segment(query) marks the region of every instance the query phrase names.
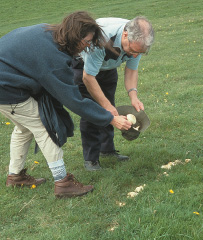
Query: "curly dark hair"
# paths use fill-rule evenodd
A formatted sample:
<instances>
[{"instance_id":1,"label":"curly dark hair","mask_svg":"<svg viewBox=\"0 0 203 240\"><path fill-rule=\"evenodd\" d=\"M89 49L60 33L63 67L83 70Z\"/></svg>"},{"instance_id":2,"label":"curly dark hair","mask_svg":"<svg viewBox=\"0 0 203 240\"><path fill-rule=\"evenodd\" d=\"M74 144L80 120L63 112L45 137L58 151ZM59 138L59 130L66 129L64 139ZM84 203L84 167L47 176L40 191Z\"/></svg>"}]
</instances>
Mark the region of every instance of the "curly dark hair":
<instances>
[{"instance_id":1,"label":"curly dark hair","mask_svg":"<svg viewBox=\"0 0 203 240\"><path fill-rule=\"evenodd\" d=\"M106 43L105 39L103 35L103 31L93 18L86 12L84 11L79 11L72 13L64 18L61 24L54 24L48 25L46 26L46 30L51 31L53 31L53 35L55 42L56 42L60 45L59 50L64 51L73 56L79 53L79 45L82 39L86 37L89 33L94 33L94 38L93 36L91 47L96 47L100 48L104 47Z\"/></svg>"}]
</instances>

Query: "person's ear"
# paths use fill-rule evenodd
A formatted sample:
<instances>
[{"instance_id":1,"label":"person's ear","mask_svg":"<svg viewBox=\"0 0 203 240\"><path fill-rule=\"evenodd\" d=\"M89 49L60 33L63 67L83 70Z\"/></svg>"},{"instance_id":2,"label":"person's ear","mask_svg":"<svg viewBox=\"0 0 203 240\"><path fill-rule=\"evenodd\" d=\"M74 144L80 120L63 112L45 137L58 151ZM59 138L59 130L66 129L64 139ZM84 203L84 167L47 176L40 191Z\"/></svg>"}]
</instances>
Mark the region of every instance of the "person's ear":
<instances>
[{"instance_id":1,"label":"person's ear","mask_svg":"<svg viewBox=\"0 0 203 240\"><path fill-rule=\"evenodd\" d=\"M123 33L124 40L125 39L129 38L128 37L128 32L124 30Z\"/></svg>"}]
</instances>

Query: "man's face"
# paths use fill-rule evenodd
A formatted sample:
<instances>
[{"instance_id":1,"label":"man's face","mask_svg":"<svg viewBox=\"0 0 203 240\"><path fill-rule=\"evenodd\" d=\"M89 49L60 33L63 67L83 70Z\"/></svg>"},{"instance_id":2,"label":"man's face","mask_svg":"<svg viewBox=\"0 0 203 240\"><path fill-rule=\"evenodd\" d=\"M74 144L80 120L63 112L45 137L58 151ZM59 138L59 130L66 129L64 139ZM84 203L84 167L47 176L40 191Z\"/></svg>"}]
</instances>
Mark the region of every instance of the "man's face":
<instances>
[{"instance_id":1,"label":"man's face","mask_svg":"<svg viewBox=\"0 0 203 240\"><path fill-rule=\"evenodd\" d=\"M135 59L138 55L143 54L144 54L146 50L144 49L142 44L140 42L134 41L136 42L131 42L128 40L128 36L127 32L124 32L122 40L122 45L123 49L126 53L129 56L133 56Z\"/></svg>"}]
</instances>

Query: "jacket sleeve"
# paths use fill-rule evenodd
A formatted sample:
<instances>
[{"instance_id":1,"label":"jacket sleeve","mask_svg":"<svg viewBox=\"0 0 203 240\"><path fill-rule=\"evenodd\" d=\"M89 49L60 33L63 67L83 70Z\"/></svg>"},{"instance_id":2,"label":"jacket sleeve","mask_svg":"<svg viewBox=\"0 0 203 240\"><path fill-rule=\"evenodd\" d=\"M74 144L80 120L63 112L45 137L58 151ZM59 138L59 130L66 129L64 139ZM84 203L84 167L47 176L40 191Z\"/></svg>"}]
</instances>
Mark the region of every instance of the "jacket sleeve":
<instances>
[{"instance_id":1,"label":"jacket sleeve","mask_svg":"<svg viewBox=\"0 0 203 240\"><path fill-rule=\"evenodd\" d=\"M91 100L87 98L82 98L82 97L79 91L78 86L74 85L73 78L73 72L71 67L67 66L62 68L56 69L44 75L42 75L42 79L40 81L41 85L53 96L66 107L73 112L78 115L84 118L88 121L96 125L102 126L106 126L113 120L113 115L108 111L107 111L98 104Z\"/></svg>"}]
</instances>

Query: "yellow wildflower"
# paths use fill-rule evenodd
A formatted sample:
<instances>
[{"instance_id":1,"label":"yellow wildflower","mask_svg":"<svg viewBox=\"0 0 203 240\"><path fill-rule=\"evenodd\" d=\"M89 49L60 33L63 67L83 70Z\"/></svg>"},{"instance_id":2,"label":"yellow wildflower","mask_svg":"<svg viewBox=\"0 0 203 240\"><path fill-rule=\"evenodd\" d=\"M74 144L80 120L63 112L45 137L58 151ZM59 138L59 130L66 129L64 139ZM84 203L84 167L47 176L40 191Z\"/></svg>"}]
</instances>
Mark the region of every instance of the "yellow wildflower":
<instances>
[{"instance_id":1,"label":"yellow wildflower","mask_svg":"<svg viewBox=\"0 0 203 240\"><path fill-rule=\"evenodd\" d=\"M193 212L194 214L199 215L201 214L198 212Z\"/></svg>"},{"instance_id":2,"label":"yellow wildflower","mask_svg":"<svg viewBox=\"0 0 203 240\"><path fill-rule=\"evenodd\" d=\"M4 124L9 125L10 125L10 122L7 122Z\"/></svg>"},{"instance_id":3,"label":"yellow wildflower","mask_svg":"<svg viewBox=\"0 0 203 240\"><path fill-rule=\"evenodd\" d=\"M31 187L31 189L37 188L35 187L37 186L33 184Z\"/></svg>"},{"instance_id":4,"label":"yellow wildflower","mask_svg":"<svg viewBox=\"0 0 203 240\"><path fill-rule=\"evenodd\" d=\"M34 161L35 164L39 164L39 162L38 161Z\"/></svg>"},{"instance_id":5,"label":"yellow wildflower","mask_svg":"<svg viewBox=\"0 0 203 240\"><path fill-rule=\"evenodd\" d=\"M168 92L166 92L166 95L168 95Z\"/></svg>"},{"instance_id":6,"label":"yellow wildflower","mask_svg":"<svg viewBox=\"0 0 203 240\"><path fill-rule=\"evenodd\" d=\"M171 189L168 191L172 194L174 194L174 191Z\"/></svg>"}]
</instances>

